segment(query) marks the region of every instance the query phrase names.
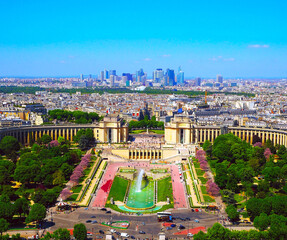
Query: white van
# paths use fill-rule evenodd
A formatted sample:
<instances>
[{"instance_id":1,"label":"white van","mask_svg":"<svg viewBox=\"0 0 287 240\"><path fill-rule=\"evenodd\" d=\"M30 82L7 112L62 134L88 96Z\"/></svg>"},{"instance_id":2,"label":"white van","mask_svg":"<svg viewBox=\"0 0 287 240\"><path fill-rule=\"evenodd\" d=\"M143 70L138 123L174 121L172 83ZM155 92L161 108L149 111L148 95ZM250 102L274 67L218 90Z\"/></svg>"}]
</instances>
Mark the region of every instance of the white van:
<instances>
[{"instance_id":1,"label":"white van","mask_svg":"<svg viewBox=\"0 0 287 240\"><path fill-rule=\"evenodd\" d=\"M123 237L128 238L129 236L129 234L127 233L121 233L121 237Z\"/></svg>"}]
</instances>

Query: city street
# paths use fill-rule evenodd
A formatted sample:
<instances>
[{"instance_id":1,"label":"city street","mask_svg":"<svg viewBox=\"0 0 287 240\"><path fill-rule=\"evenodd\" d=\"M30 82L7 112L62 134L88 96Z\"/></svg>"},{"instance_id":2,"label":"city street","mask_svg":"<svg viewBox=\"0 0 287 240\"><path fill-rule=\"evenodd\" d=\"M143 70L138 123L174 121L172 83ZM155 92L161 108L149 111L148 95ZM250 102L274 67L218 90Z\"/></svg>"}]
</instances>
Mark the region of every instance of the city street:
<instances>
[{"instance_id":1,"label":"city street","mask_svg":"<svg viewBox=\"0 0 287 240\"><path fill-rule=\"evenodd\" d=\"M167 230L162 226L162 222L157 222L157 215L146 215L140 216L116 213L108 214L103 211L94 209L90 209L86 210L83 208L81 208L71 213L65 214L66 213L53 214L53 220L55 224L50 227L47 231L53 231L59 228L73 228L74 225L78 223L83 223L87 226L88 231L93 233L95 238L100 235L99 230L102 230L106 233L110 228L106 226L99 224L101 222L106 222L118 220L126 220L130 222L130 227L126 230L115 230L121 232L127 232L130 236L134 236L137 238L146 238L144 237L152 238L158 235L158 233L162 231L165 232L167 237L172 237L174 233L179 231L176 227L171 230ZM189 229L201 226L208 228L218 221L218 215L210 213L202 212L193 212L190 210L173 210L172 213L173 217L181 218L184 219L188 217L191 221L185 221L178 219L174 220L174 222L178 227L180 223L187 229ZM97 220L98 223L94 224L90 223L86 223L87 220ZM138 231L143 231L147 234L139 234ZM199 219L199 223L195 223L195 219ZM96 216L96 218L91 218L92 216ZM47 218L50 220L50 216Z\"/></svg>"}]
</instances>

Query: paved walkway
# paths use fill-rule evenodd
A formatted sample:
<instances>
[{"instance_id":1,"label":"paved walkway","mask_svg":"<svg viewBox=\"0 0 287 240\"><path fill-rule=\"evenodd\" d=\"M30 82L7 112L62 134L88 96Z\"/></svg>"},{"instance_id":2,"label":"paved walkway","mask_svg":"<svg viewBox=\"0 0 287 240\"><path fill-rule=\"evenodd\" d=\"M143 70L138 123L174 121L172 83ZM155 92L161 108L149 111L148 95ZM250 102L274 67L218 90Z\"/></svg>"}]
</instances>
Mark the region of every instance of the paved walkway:
<instances>
[{"instance_id":1,"label":"paved walkway","mask_svg":"<svg viewBox=\"0 0 287 240\"><path fill-rule=\"evenodd\" d=\"M171 172L173 191L173 195L177 197L174 200L174 209L181 208L188 208L184 186L180 181L179 173L177 165L158 165L150 164L147 162L122 162L120 163L113 163L109 164L105 172L97 191L96 196L93 200L92 207L101 208L105 206L112 184L114 178L117 171L119 167L126 167L128 166L138 168L144 168L148 169L157 168L170 168Z\"/></svg>"},{"instance_id":2,"label":"paved walkway","mask_svg":"<svg viewBox=\"0 0 287 240\"><path fill-rule=\"evenodd\" d=\"M90 172L88 175L80 184L82 184L82 187L80 192L76 200L76 201L80 201L78 200L80 199L83 192L87 184L86 182L88 178L89 179L90 179L94 171L96 166L97 166L97 164L100 159L99 157L96 157L96 159Z\"/></svg>"},{"instance_id":3,"label":"paved walkway","mask_svg":"<svg viewBox=\"0 0 287 240\"><path fill-rule=\"evenodd\" d=\"M178 165L170 165L172 179L172 183L174 200L174 207L175 209L180 208L188 208L188 206L185 192L185 188L183 184L180 180L179 170L177 166Z\"/></svg>"},{"instance_id":4,"label":"paved walkway","mask_svg":"<svg viewBox=\"0 0 287 240\"><path fill-rule=\"evenodd\" d=\"M186 174L187 178L186 180L187 184L190 189L191 196L192 200L193 206L198 206L200 207L205 205L202 205L202 204L198 202L194 187L193 186L193 181L191 177L190 172L187 165L185 165L186 169Z\"/></svg>"},{"instance_id":5,"label":"paved walkway","mask_svg":"<svg viewBox=\"0 0 287 240\"><path fill-rule=\"evenodd\" d=\"M97 182L101 172L102 172L104 166L106 161L102 161L97 171L95 176L91 181L89 188L87 191L85 196L79 204L81 206L87 206L89 203L90 196L94 193L92 192L94 188L94 187ZM98 163L95 163L95 167L96 165Z\"/></svg>"}]
</instances>

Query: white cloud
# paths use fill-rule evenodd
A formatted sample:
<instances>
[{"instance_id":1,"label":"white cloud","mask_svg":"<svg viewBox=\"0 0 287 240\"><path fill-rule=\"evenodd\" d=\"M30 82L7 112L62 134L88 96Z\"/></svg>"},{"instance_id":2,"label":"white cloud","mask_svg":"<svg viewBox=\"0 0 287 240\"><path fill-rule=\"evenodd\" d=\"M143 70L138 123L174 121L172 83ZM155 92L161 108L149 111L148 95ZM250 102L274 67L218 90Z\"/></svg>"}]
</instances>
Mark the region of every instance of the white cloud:
<instances>
[{"instance_id":1,"label":"white cloud","mask_svg":"<svg viewBox=\"0 0 287 240\"><path fill-rule=\"evenodd\" d=\"M208 60L213 61L227 61L232 62L230 61L235 61L235 58L230 57L232 58L223 58L223 56L216 56L218 57L213 57Z\"/></svg>"},{"instance_id":2,"label":"white cloud","mask_svg":"<svg viewBox=\"0 0 287 240\"><path fill-rule=\"evenodd\" d=\"M227 61L231 62L236 60L235 59L235 58L227 58L222 60Z\"/></svg>"},{"instance_id":3,"label":"white cloud","mask_svg":"<svg viewBox=\"0 0 287 240\"><path fill-rule=\"evenodd\" d=\"M162 55L162 57L167 58L171 56L170 54L166 54Z\"/></svg>"},{"instance_id":4,"label":"white cloud","mask_svg":"<svg viewBox=\"0 0 287 240\"><path fill-rule=\"evenodd\" d=\"M153 59L149 58L145 58L144 61L151 61Z\"/></svg>"},{"instance_id":5,"label":"white cloud","mask_svg":"<svg viewBox=\"0 0 287 240\"><path fill-rule=\"evenodd\" d=\"M65 64L67 62L65 60L61 60L60 62L61 64Z\"/></svg>"},{"instance_id":6,"label":"white cloud","mask_svg":"<svg viewBox=\"0 0 287 240\"><path fill-rule=\"evenodd\" d=\"M247 46L250 48L269 48L269 45L267 44L259 45L261 44L255 44Z\"/></svg>"}]
</instances>

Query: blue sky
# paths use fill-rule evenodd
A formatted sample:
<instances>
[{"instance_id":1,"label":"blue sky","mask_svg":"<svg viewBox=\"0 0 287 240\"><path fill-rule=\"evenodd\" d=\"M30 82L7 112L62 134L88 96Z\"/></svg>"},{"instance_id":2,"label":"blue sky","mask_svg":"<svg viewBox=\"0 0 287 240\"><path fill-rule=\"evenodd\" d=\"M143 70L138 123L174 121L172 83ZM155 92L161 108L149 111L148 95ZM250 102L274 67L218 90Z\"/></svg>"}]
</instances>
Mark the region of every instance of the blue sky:
<instances>
[{"instance_id":1,"label":"blue sky","mask_svg":"<svg viewBox=\"0 0 287 240\"><path fill-rule=\"evenodd\" d=\"M52 0L47 1L33 0L0 0L0 76L69 76L82 74L97 74L104 69L116 69L119 73L126 72L133 72L142 67L150 76L154 68L172 68L176 70L180 64L188 77L214 77L217 73L227 77L287 77L287 1L282 0L272 1L243 0L239 1L231 0L208 0L196 1L190 0L164 1L160 0L128 1L124 0L118 1L81 0L76 1Z\"/></svg>"}]
</instances>

